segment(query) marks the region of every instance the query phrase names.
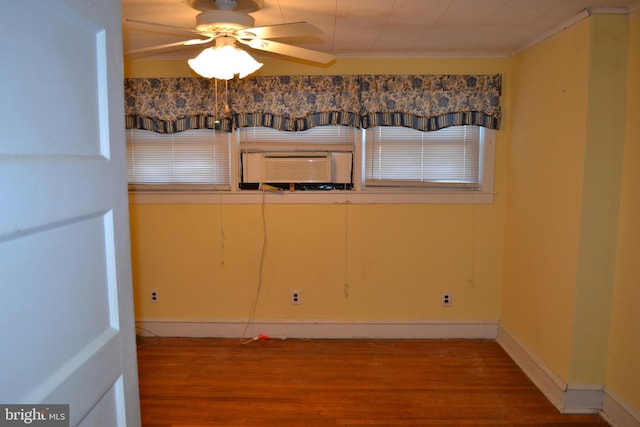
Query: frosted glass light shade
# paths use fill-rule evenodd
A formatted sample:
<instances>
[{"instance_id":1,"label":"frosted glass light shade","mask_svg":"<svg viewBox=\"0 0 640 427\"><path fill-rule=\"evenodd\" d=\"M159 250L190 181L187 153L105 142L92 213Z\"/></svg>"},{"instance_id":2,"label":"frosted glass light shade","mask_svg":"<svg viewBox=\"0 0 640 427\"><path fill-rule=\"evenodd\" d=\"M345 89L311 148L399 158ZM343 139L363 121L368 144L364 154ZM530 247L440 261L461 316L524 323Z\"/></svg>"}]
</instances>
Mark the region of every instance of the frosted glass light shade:
<instances>
[{"instance_id":1,"label":"frosted glass light shade","mask_svg":"<svg viewBox=\"0 0 640 427\"><path fill-rule=\"evenodd\" d=\"M214 78L224 80L229 80L233 78L235 74L239 74L239 78L243 78L261 68L263 64L258 62L245 51L230 45L218 47L212 47L204 49L196 58L187 60L189 65L196 73L206 78Z\"/></svg>"}]
</instances>

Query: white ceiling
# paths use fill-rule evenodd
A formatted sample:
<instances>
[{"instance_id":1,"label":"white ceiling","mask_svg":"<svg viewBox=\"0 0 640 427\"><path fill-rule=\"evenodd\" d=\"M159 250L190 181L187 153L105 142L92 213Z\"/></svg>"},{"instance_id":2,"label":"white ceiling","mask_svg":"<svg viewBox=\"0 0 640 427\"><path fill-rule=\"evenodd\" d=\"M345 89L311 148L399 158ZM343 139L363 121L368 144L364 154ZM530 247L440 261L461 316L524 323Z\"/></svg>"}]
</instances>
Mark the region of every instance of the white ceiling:
<instances>
[{"instance_id":1,"label":"white ceiling","mask_svg":"<svg viewBox=\"0 0 640 427\"><path fill-rule=\"evenodd\" d=\"M265 8L251 14L255 19L255 26L261 26L300 21L307 21L323 31L320 36L283 39L277 41L344 56L509 56L568 24L588 10L596 12L626 13L639 7L640 0L264 0ZM123 19L137 19L194 29L197 11L188 6L184 0L122 0ZM180 31L124 22L124 51L190 39L195 36ZM153 54L155 58L189 58L202 51L202 46L191 46ZM252 51L253 56L267 55Z\"/></svg>"}]
</instances>

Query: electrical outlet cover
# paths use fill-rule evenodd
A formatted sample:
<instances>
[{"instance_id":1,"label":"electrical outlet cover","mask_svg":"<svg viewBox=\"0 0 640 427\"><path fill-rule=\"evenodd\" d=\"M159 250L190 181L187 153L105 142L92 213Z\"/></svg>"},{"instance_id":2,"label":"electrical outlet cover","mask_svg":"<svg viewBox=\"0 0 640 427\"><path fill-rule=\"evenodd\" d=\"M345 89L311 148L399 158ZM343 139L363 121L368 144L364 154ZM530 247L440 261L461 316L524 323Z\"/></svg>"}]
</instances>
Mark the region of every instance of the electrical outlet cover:
<instances>
[{"instance_id":1,"label":"electrical outlet cover","mask_svg":"<svg viewBox=\"0 0 640 427\"><path fill-rule=\"evenodd\" d=\"M290 304L293 305L297 305L301 304L301 291L297 290L291 290L290 293Z\"/></svg>"},{"instance_id":2,"label":"electrical outlet cover","mask_svg":"<svg viewBox=\"0 0 640 427\"><path fill-rule=\"evenodd\" d=\"M445 307L449 307L452 305L452 301L451 294L450 292L444 292L442 295L442 306Z\"/></svg>"}]
</instances>

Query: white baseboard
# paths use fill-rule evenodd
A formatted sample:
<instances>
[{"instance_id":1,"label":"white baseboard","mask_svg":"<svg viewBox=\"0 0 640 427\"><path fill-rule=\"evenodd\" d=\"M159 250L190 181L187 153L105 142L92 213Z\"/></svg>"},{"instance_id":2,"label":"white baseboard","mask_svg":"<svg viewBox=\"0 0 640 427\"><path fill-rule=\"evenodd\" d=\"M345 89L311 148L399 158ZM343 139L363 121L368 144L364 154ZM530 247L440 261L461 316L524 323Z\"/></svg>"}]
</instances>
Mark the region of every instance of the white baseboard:
<instances>
[{"instance_id":1,"label":"white baseboard","mask_svg":"<svg viewBox=\"0 0 640 427\"><path fill-rule=\"evenodd\" d=\"M613 427L640 427L640 414L624 402L612 391L606 388L605 389L604 394L602 415Z\"/></svg>"},{"instance_id":2,"label":"white baseboard","mask_svg":"<svg viewBox=\"0 0 640 427\"><path fill-rule=\"evenodd\" d=\"M538 359L536 355L529 351L525 346L520 343L514 335L507 330L501 324L497 336L497 341L515 362L558 410L562 411L564 396L566 385L561 379L548 369L542 361Z\"/></svg>"},{"instance_id":3,"label":"white baseboard","mask_svg":"<svg viewBox=\"0 0 640 427\"><path fill-rule=\"evenodd\" d=\"M604 385L598 384L589 384L585 385L577 384L568 384L564 394L564 406L562 412L568 414L598 413L602 410L604 395Z\"/></svg>"},{"instance_id":4,"label":"white baseboard","mask_svg":"<svg viewBox=\"0 0 640 427\"><path fill-rule=\"evenodd\" d=\"M594 384L583 385L579 384L568 384L563 381L555 374L532 352L524 345L507 329L500 325L497 337L497 341L516 363L548 399L561 413L570 414L587 414L598 413L602 410L604 395L604 385Z\"/></svg>"},{"instance_id":5,"label":"white baseboard","mask_svg":"<svg viewBox=\"0 0 640 427\"><path fill-rule=\"evenodd\" d=\"M495 321L434 322L426 321L411 322L407 321L365 321L299 320L254 320L247 329L243 337L248 338L261 334L291 338L310 339L431 339L454 338L477 339L496 339L499 324ZM151 335L167 337L195 337L240 338L247 325L246 320L165 320L143 319L136 322L139 335Z\"/></svg>"}]
</instances>

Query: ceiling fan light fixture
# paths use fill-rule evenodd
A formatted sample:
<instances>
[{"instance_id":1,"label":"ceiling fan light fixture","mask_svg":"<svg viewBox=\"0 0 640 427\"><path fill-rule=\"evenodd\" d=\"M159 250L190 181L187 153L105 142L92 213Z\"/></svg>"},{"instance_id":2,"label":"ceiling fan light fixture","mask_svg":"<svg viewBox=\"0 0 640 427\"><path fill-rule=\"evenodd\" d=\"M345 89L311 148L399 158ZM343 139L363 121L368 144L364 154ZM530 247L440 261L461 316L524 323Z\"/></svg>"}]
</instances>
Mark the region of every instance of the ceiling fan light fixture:
<instances>
[{"instance_id":1,"label":"ceiling fan light fixture","mask_svg":"<svg viewBox=\"0 0 640 427\"><path fill-rule=\"evenodd\" d=\"M189 66L198 74L206 78L214 78L222 80L232 80L237 73L239 78L243 78L261 68L263 64L257 61L246 52L231 45L225 45L214 47L206 48L195 58L188 60Z\"/></svg>"}]
</instances>

